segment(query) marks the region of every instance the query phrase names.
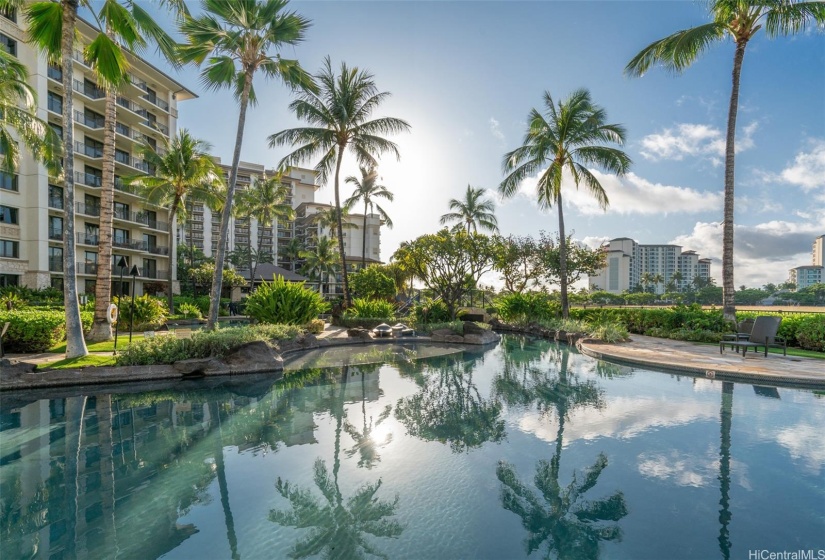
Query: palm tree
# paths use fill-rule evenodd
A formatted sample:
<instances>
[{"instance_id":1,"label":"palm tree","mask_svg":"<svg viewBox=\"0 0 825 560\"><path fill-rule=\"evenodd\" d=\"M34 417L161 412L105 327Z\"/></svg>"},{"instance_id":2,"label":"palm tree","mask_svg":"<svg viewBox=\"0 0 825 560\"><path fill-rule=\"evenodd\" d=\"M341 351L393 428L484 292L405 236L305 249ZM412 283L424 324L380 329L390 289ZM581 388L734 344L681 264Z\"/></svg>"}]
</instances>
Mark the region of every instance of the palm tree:
<instances>
[{"instance_id":1,"label":"palm tree","mask_svg":"<svg viewBox=\"0 0 825 560\"><path fill-rule=\"evenodd\" d=\"M817 1L801 2L794 0L775 1L755 0L712 0L709 4L709 11L713 21L699 26L679 31L647 46L634 57L625 68L625 74L632 76L643 76L653 65L660 64L668 70L678 73L682 72L694 62L712 45L730 36L735 44L732 74L732 86L729 104L726 135L723 233L723 313L726 320L735 321L735 298L733 257L734 241L734 182L735 137L741 70L746 47L755 34L763 27L770 38L782 35L786 36L805 30L808 25L814 22L819 25L825 24L825 4Z\"/></svg>"},{"instance_id":2,"label":"palm tree","mask_svg":"<svg viewBox=\"0 0 825 560\"><path fill-rule=\"evenodd\" d=\"M82 357L88 354L84 338L79 305L76 274L74 176L74 154L72 149L74 145L73 112L73 70L72 57L74 49L75 27L80 0L62 0L58 3L46 1L32 3L26 7L29 39L50 61L60 61L62 65L63 107L62 123L64 145L71 147L64 152L63 163L64 193L63 207L65 211L63 259L64 289L64 299L66 322L66 358Z\"/></svg>"},{"instance_id":3,"label":"palm tree","mask_svg":"<svg viewBox=\"0 0 825 560\"><path fill-rule=\"evenodd\" d=\"M175 218L184 219L187 201L201 201L213 204L222 197L222 174L220 169L208 153L211 148L209 143L193 138L187 129L181 129L175 137L164 140L164 148L161 152L146 142L141 148L141 153L144 160L156 170L154 176L147 175L124 178L126 184L134 186L149 202L169 209L168 246L170 261L175 249ZM173 269L169 265L167 296L169 312L173 313L174 304L172 291Z\"/></svg>"},{"instance_id":4,"label":"palm tree","mask_svg":"<svg viewBox=\"0 0 825 560\"><path fill-rule=\"evenodd\" d=\"M663 283L664 281L663 275L659 273L655 273L652 278L652 283L655 285L655 289L657 289L659 285Z\"/></svg>"},{"instance_id":5,"label":"palm tree","mask_svg":"<svg viewBox=\"0 0 825 560\"><path fill-rule=\"evenodd\" d=\"M652 272L647 272L641 273L640 282L645 288L644 292L647 292L649 286L655 281L653 280L654 276Z\"/></svg>"},{"instance_id":6,"label":"palm tree","mask_svg":"<svg viewBox=\"0 0 825 560\"><path fill-rule=\"evenodd\" d=\"M321 210L312 215L311 219L319 228L318 234L322 236L322 231L324 231L323 235L327 235L333 240L338 240L338 234L337 228L339 220L339 213L342 219L348 217L349 213L349 208L345 206L339 211L334 207L330 207L325 210ZM346 225L348 230L353 228L358 229L357 225L348 221Z\"/></svg>"},{"instance_id":7,"label":"palm tree","mask_svg":"<svg viewBox=\"0 0 825 560\"><path fill-rule=\"evenodd\" d=\"M453 212L442 215L440 219L440 224L457 221L456 228L461 228L463 223L468 234L472 231L477 232L479 226L494 233L498 231L497 219L494 214L494 204L492 200L482 200L486 190L473 188L468 184L463 200L453 199L449 200L449 207Z\"/></svg>"},{"instance_id":8,"label":"palm tree","mask_svg":"<svg viewBox=\"0 0 825 560\"><path fill-rule=\"evenodd\" d=\"M216 266L210 295L211 299L207 327L213 330L217 321L230 219L236 186L247 108L256 101L252 80L259 69L266 78L280 78L287 86L314 89L312 79L295 60L282 59L279 55L268 54L287 45L295 45L303 41L305 31L311 22L293 12L285 12L287 0L202 0L203 15L186 19L180 28L188 42L180 48L181 62L192 62L199 66L208 61L201 73L202 82L209 89L233 88L240 107L232 164L221 221L219 243L215 256Z\"/></svg>"},{"instance_id":9,"label":"palm tree","mask_svg":"<svg viewBox=\"0 0 825 560\"><path fill-rule=\"evenodd\" d=\"M278 248L278 254L279 258L287 258L290 262L290 267L293 272L296 270L296 265L301 253L306 249L298 238L293 238L282 247L279 243Z\"/></svg>"},{"instance_id":10,"label":"palm tree","mask_svg":"<svg viewBox=\"0 0 825 560\"><path fill-rule=\"evenodd\" d=\"M146 44L144 37L152 38L168 61L176 65L175 42L145 11L130 0L121 5L120 0L106 0L93 15L102 31L86 50L86 57L104 91L105 105L100 212L98 261L105 264L96 268L95 304L92 328L87 338L91 343L112 339L112 325L108 319L108 308L111 301L111 284L112 268L107 264L111 261L114 209L116 124L117 114L117 93L127 84L129 66L125 56L125 49L133 51L142 49ZM179 15L186 9L181 2L173 2Z\"/></svg>"},{"instance_id":11,"label":"palm tree","mask_svg":"<svg viewBox=\"0 0 825 560\"><path fill-rule=\"evenodd\" d=\"M330 276L334 276L339 269L340 265L339 257L334 252L330 238L326 237L322 237L317 240L317 244L314 250L305 250L300 253L300 257L305 261L300 272L319 282L319 292L323 293L323 285L325 277L328 285Z\"/></svg>"},{"instance_id":12,"label":"palm tree","mask_svg":"<svg viewBox=\"0 0 825 560\"><path fill-rule=\"evenodd\" d=\"M684 278L682 273L677 270L671 276L671 280L674 284L676 291L681 292L681 282Z\"/></svg>"},{"instance_id":13,"label":"palm tree","mask_svg":"<svg viewBox=\"0 0 825 560\"><path fill-rule=\"evenodd\" d=\"M547 209L555 205L558 210L559 223L560 279L562 314L566 319L569 315L567 268L567 240L564 226L562 196L563 176L568 173L577 189L582 182L604 210L610 202L600 182L585 165L596 165L621 176L629 170L631 160L622 150L601 144L607 142L623 145L626 133L623 125L606 123L606 111L593 103L588 89L579 89L556 106L549 92L544 93L545 115L533 108L528 116L528 130L520 147L504 156L503 171L509 173L499 186L499 192L506 197L515 196L523 180L539 172L536 190L540 208Z\"/></svg>"},{"instance_id":14,"label":"palm tree","mask_svg":"<svg viewBox=\"0 0 825 560\"><path fill-rule=\"evenodd\" d=\"M0 170L11 173L16 170L19 160L19 147L12 134L14 132L36 159L48 166L50 174L56 175L60 174L59 157L62 151L61 140L55 131L44 121L36 117L36 91L27 83L28 73L25 65L4 50L0 48L0 154L4 155L0 165Z\"/></svg>"},{"instance_id":15,"label":"palm tree","mask_svg":"<svg viewBox=\"0 0 825 560\"><path fill-rule=\"evenodd\" d=\"M266 228L271 228L275 220L283 220L288 221L294 219L294 212L290 204L286 203L292 192L290 185L282 183L283 174L279 172L270 177L265 175L260 178L255 178L250 187L239 194L235 210L240 214L257 220L258 238L256 252L260 256L263 233ZM260 258L252 259L251 237L247 235L248 243L249 267L252 288Z\"/></svg>"},{"instance_id":16,"label":"palm tree","mask_svg":"<svg viewBox=\"0 0 825 560\"><path fill-rule=\"evenodd\" d=\"M388 228L392 229L393 225L392 221L388 215L374 199L383 198L392 202L395 196L385 186L377 184L378 176L375 168L360 167L361 180L354 176L346 177L345 182L354 185L355 191L345 202L345 207L350 208L360 201L364 202L364 210L362 244L362 269L366 267L366 244L367 232L366 225L368 212L371 213L376 209Z\"/></svg>"},{"instance_id":17,"label":"palm tree","mask_svg":"<svg viewBox=\"0 0 825 560\"><path fill-rule=\"evenodd\" d=\"M301 145L281 160L280 166L295 165L303 161L320 155L321 159L315 167L321 182L325 183L334 170L335 207L340 213L342 208L340 196L339 179L344 153L348 149L355 155L359 165L366 167L376 166L376 157L388 152L400 158L397 145L382 136L407 131L410 127L406 121L397 118L385 117L369 120L373 112L390 94L378 91L372 74L341 63L340 74L336 75L332 67L330 58L326 56L321 71L315 76L320 85L320 93L304 90L289 106L298 118L306 121L311 126L285 130L269 136L269 147L288 145ZM343 225L339 214L338 223L338 246L343 275L344 296L346 305L351 305L343 242Z\"/></svg>"}]
</instances>

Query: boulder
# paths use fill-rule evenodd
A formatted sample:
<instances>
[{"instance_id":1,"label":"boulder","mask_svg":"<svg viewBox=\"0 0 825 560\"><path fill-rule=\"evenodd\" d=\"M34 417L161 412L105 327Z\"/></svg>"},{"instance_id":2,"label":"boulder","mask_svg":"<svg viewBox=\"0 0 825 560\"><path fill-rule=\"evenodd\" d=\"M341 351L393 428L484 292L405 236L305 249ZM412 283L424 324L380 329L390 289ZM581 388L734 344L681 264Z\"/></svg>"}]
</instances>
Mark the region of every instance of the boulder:
<instances>
[{"instance_id":1,"label":"boulder","mask_svg":"<svg viewBox=\"0 0 825 560\"><path fill-rule=\"evenodd\" d=\"M481 335L490 331L480 326L476 323L471 321L467 321L463 323L463 332L465 336L468 334L472 334Z\"/></svg>"},{"instance_id":2,"label":"boulder","mask_svg":"<svg viewBox=\"0 0 825 560\"><path fill-rule=\"evenodd\" d=\"M583 333L573 332L567 334L567 343L572 346L576 345L577 341L583 337L584 335Z\"/></svg>"},{"instance_id":3,"label":"boulder","mask_svg":"<svg viewBox=\"0 0 825 560\"><path fill-rule=\"evenodd\" d=\"M212 358L190 358L173 363L173 368L185 377L202 377L206 375L206 370L209 369L214 359Z\"/></svg>"},{"instance_id":4,"label":"boulder","mask_svg":"<svg viewBox=\"0 0 825 560\"><path fill-rule=\"evenodd\" d=\"M347 333L348 337L353 338L358 338L367 340L371 340L372 336L370 332L366 329L359 327L347 329Z\"/></svg>"},{"instance_id":5,"label":"boulder","mask_svg":"<svg viewBox=\"0 0 825 560\"><path fill-rule=\"evenodd\" d=\"M454 334L450 329L446 329L451 334L438 334L434 332L431 336L431 340L435 342L458 343L463 344L464 342L464 337L459 335Z\"/></svg>"},{"instance_id":6,"label":"boulder","mask_svg":"<svg viewBox=\"0 0 825 560\"><path fill-rule=\"evenodd\" d=\"M500 336L492 331L485 331L480 334L465 334L463 337L465 344L482 345L490 344L500 340Z\"/></svg>"},{"instance_id":7,"label":"boulder","mask_svg":"<svg viewBox=\"0 0 825 560\"><path fill-rule=\"evenodd\" d=\"M433 331L432 331L431 335L432 337L441 336L448 336L457 334L453 331L454 330L447 328L443 328L445 329L437 329Z\"/></svg>"},{"instance_id":8,"label":"boulder","mask_svg":"<svg viewBox=\"0 0 825 560\"><path fill-rule=\"evenodd\" d=\"M223 358L222 362L228 367L231 373L243 373L258 372L279 371L283 369L283 360L265 341L255 341L243 345L237 348Z\"/></svg>"},{"instance_id":9,"label":"boulder","mask_svg":"<svg viewBox=\"0 0 825 560\"><path fill-rule=\"evenodd\" d=\"M14 362L14 363L7 359L4 359L0 361L0 379L9 379L18 377L24 374L34 373L38 365L25 362Z\"/></svg>"}]
</instances>

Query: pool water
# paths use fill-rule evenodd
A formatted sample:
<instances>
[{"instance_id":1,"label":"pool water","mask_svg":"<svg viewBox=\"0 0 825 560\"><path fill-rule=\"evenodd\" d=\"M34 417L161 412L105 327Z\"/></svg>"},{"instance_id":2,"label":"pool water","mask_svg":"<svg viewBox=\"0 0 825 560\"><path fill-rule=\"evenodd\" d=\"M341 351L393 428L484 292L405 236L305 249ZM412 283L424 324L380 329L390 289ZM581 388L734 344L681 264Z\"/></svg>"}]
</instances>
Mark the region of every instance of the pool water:
<instances>
[{"instance_id":1,"label":"pool water","mask_svg":"<svg viewBox=\"0 0 825 560\"><path fill-rule=\"evenodd\" d=\"M293 370L281 381L261 376L172 383L152 390L103 387L46 395L2 394L0 440L0 557L5 558L412 558L748 558L748 551L816 551L825 547L825 397L809 391L728 383L624 367L598 361L545 341L507 335L495 348L446 354L420 348L378 353L379 363Z\"/></svg>"}]
</instances>

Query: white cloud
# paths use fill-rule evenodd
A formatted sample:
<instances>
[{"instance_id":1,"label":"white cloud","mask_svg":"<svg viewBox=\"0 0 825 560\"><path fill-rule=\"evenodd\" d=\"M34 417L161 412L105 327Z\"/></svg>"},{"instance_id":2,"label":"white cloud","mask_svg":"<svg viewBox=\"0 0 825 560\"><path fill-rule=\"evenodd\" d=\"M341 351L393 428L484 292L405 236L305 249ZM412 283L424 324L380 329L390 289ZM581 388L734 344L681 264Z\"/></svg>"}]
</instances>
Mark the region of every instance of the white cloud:
<instances>
[{"instance_id":1,"label":"white cloud","mask_svg":"<svg viewBox=\"0 0 825 560\"><path fill-rule=\"evenodd\" d=\"M685 156L706 158L715 166L721 165L725 149L725 137L722 130L708 125L687 123L681 123L672 128L666 128L661 132L645 136L641 142L641 155L647 159L654 160L682 160ZM755 121L743 127L736 139L735 148L738 153L754 147L753 137L759 123Z\"/></svg>"},{"instance_id":2,"label":"white cloud","mask_svg":"<svg viewBox=\"0 0 825 560\"><path fill-rule=\"evenodd\" d=\"M587 236L580 240L582 244L592 249L596 249L601 247L604 243L610 240L610 237L606 236Z\"/></svg>"},{"instance_id":3,"label":"white cloud","mask_svg":"<svg viewBox=\"0 0 825 560\"><path fill-rule=\"evenodd\" d=\"M825 231L825 209L811 212L810 220L796 222L776 220L754 225L734 225L734 254L735 286L745 285L749 287L758 287L770 282L777 283L787 279L789 268L810 263L810 250L813 239ZM697 222L692 232L672 239L670 243L681 245L684 250L691 249L697 251L702 258L710 258L712 262L711 273L721 287L722 227L720 223Z\"/></svg>"},{"instance_id":4,"label":"white cloud","mask_svg":"<svg viewBox=\"0 0 825 560\"><path fill-rule=\"evenodd\" d=\"M825 141L820 140L813 143L810 151L799 153L796 157L792 165L783 169L779 175L779 179L787 183L801 187L806 192L818 190L821 197L825 188Z\"/></svg>"},{"instance_id":5,"label":"white cloud","mask_svg":"<svg viewBox=\"0 0 825 560\"><path fill-rule=\"evenodd\" d=\"M609 200L608 213L625 214L659 215L670 213L694 213L720 209L723 196L719 193L708 193L685 187L672 186L653 183L633 173L629 173L622 177L591 170L606 192ZM604 213L595 199L583 185L577 190L569 174L565 173L562 195L567 206L574 206L581 214L600 215ZM519 193L534 201L536 200L536 185L543 170L537 176L526 179L520 186Z\"/></svg>"},{"instance_id":6,"label":"white cloud","mask_svg":"<svg viewBox=\"0 0 825 560\"><path fill-rule=\"evenodd\" d=\"M489 120L490 130L493 136L500 141L503 142L505 141L505 137L503 133L500 128L500 123L496 119L491 117Z\"/></svg>"}]
</instances>

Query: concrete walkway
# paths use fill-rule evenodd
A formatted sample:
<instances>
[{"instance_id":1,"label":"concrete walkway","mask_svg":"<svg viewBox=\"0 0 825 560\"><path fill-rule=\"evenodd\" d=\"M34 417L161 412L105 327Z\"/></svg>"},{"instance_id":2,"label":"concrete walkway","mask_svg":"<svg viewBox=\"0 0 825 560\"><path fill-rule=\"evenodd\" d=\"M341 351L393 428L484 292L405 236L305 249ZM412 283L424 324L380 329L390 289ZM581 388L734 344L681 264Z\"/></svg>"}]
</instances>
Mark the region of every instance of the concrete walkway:
<instances>
[{"instance_id":1,"label":"concrete walkway","mask_svg":"<svg viewBox=\"0 0 825 560\"><path fill-rule=\"evenodd\" d=\"M762 352L748 352L744 358L731 349L720 355L718 346L642 336L633 334L629 343L611 344L588 341L579 343L582 353L598 359L629 365L633 365L711 378L754 381L762 381L769 384L796 385L825 389L825 360L769 353L766 358Z\"/></svg>"}]
</instances>

